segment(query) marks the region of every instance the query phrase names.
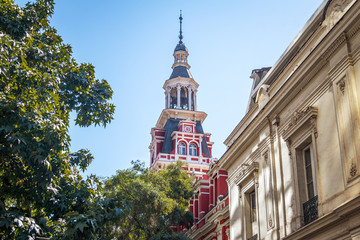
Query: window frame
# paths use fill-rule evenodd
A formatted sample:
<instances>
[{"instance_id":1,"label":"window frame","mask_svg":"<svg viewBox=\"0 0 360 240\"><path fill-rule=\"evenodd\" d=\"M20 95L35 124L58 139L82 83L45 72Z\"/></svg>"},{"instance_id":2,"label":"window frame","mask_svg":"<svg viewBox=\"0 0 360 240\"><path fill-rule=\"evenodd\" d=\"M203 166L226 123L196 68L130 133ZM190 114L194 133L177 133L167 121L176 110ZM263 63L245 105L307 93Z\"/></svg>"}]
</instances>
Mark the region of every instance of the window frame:
<instances>
[{"instance_id":1,"label":"window frame","mask_svg":"<svg viewBox=\"0 0 360 240\"><path fill-rule=\"evenodd\" d=\"M303 208L305 203L309 201L306 183L306 176L304 160L304 151L310 149L311 162L312 168L314 195L318 200L317 209L318 215L321 215L321 197L318 191L318 186L319 170L317 152L317 139L318 135L317 124L318 109L314 106L310 106L306 107L300 108L293 113L289 115L289 117L280 128L282 137L286 143L291 164L293 170L295 194L296 206L296 226L299 228L305 225Z\"/></svg>"},{"instance_id":2,"label":"window frame","mask_svg":"<svg viewBox=\"0 0 360 240\"><path fill-rule=\"evenodd\" d=\"M306 192L306 196L307 200L309 200L317 195L317 185L315 168L315 164L313 154L313 150L312 145L311 143L302 149L302 155L304 175L304 180ZM311 164L307 165L311 167L311 177L313 192L313 196L309 196L309 185L307 171L306 159L306 155L305 153L308 149L309 151L310 163Z\"/></svg>"},{"instance_id":3,"label":"window frame","mask_svg":"<svg viewBox=\"0 0 360 240\"><path fill-rule=\"evenodd\" d=\"M249 209L250 212L249 213L250 218L249 219L251 224L257 221L257 217L256 214L257 210L256 203L256 196L255 189L248 193Z\"/></svg>"},{"instance_id":4,"label":"window frame","mask_svg":"<svg viewBox=\"0 0 360 240\"><path fill-rule=\"evenodd\" d=\"M190 143L189 146L189 155L192 156L198 156L198 148L196 144L194 143ZM194 150L195 152L195 154L191 154L193 153ZM194 146L194 148L191 147Z\"/></svg>"},{"instance_id":5,"label":"window frame","mask_svg":"<svg viewBox=\"0 0 360 240\"><path fill-rule=\"evenodd\" d=\"M187 155L187 150L186 148L187 146L185 142L180 142L179 141L177 150L179 155ZM181 150L180 152L180 147L181 147L184 153L183 154Z\"/></svg>"}]
</instances>

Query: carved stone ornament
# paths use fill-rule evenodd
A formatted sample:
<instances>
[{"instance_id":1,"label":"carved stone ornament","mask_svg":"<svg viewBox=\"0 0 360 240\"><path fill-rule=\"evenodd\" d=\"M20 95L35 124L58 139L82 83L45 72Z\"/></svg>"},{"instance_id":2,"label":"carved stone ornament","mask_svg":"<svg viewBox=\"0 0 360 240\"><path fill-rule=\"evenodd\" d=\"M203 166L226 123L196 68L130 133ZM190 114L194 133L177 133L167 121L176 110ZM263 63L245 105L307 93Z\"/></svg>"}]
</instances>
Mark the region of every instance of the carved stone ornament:
<instances>
[{"instance_id":1,"label":"carved stone ornament","mask_svg":"<svg viewBox=\"0 0 360 240\"><path fill-rule=\"evenodd\" d=\"M326 21L326 25L330 28L332 28L339 20L344 14L345 10L349 4L352 0L335 0L330 4L328 10L327 8Z\"/></svg>"},{"instance_id":2,"label":"carved stone ornament","mask_svg":"<svg viewBox=\"0 0 360 240\"><path fill-rule=\"evenodd\" d=\"M316 121L318 113L318 111L316 107L312 106L308 106L303 110L298 110L293 113L291 117L286 121L288 122L285 126L285 128L282 133L284 139L289 140L291 139L289 139L296 131L300 129L300 127L307 123L311 124L311 129L314 133L316 138L317 136L317 128Z\"/></svg>"},{"instance_id":3,"label":"carved stone ornament","mask_svg":"<svg viewBox=\"0 0 360 240\"><path fill-rule=\"evenodd\" d=\"M239 198L241 199L242 197L241 190L242 192L242 185L238 185Z\"/></svg>"},{"instance_id":4,"label":"carved stone ornament","mask_svg":"<svg viewBox=\"0 0 360 240\"><path fill-rule=\"evenodd\" d=\"M268 224L271 229L273 226L273 221L271 216L270 215Z\"/></svg>"},{"instance_id":5,"label":"carved stone ornament","mask_svg":"<svg viewBox=\"0 0 360 240\"><path fill-rule=\"evenodd\" d=\"M312 116L310 120L311 126L312 126L315 138L319 137L318 136L317 125L316 116Z\"/></svg>"},{"instance_id":6,"label":"carved stone ornament","mask_svg":"<svg viewBox=\"0 0 360 240\"><path fill-rule=\"evenodd\" d=\"M291 147L291 140L287 140L286 143L288 150L288 154L292 160Z\"/></svg>"},{"instance_id":7,"label":"carved stone ornament","mask_svg":"<svg viewBox=\"0 0 360 240\"><path fill-rule=\"evenodd\" d=\"M345 92L345 82L344 78L342 79L338 82L339 91L340 90L342 94L343 96Z\"/></svg>"},{"instance_id":8,"label":"carved stone ornament","mask_svg":"<svg viewBox=\"0 0 360 240\"><path fill-rule=\"evenodd\" d=\"M291 128L292 127L301 119L310 111L311 111L312 108L310 106L305 109L306 110L300 111L295 111L293 114L293 116L288 126L288 128Z\"/></svg>"},{"instance_id":9,"label":"carved stone ornament","mask_svg":"<svg viewBox=\"0 0 360 240\"><path fill-rule=\"evenodd\" d=\"M184 131L184 132L191 133L192 133L192 127L190 126L185 126Z\"/></svg>"},{"instance_id":10,"label":"carved stone ornament","mask_svg":"<svg viewBox=\"0 0 360 240\"><path fill-rule=\"evenodd\" d=\"M357 169L355 164L353 163L351 164L350 173L350 177L354 177L357 173Z\"/></svg>"},{"instance_id":11,"label":"carved stone ornament","mask_svg":"<svg viewBox=\"0 0 360 240\"><path fill-rule=\"evenodd\" d=\"M266 151L263 155L264 160L265 164L268 164L268 152Z\"/></svg>"},{"instance_id":12,"label":"carved stone ornament","mask_svg":"<svg viewBox=\"0 0 360 240\"><path fill-rule=\"evenodd\" d=\"M242 164L239 171L239 177L242 177L246 172L247 167L249 167L249 165L247 164Z\"/></svg>"}]
</instances>

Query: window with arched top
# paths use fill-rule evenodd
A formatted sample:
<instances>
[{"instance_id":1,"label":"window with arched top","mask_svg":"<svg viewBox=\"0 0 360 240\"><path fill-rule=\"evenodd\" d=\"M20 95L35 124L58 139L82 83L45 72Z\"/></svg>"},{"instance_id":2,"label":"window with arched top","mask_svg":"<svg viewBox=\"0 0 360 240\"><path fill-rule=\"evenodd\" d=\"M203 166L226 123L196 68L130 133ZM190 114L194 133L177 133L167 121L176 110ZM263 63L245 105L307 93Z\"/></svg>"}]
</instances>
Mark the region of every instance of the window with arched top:
<instances>
[{"instance_id":1,"label":"window with arched top","mask_svg":"<svg viewBox=\"0 0 360 240\"><path fill-rule=\"evenodd\" d=\"M186 144L182 142L178 144L178 154L185 155L186 155Z\"/></svg>"},{"instance_id":2,"label":"window with arched top","mask_svg":"<svg viewBox=\"0 0 360 240\"><path fill-rule=\"evenodd\" d=\"M197 156L197 146L194 144L190 144L189 150L189 154L192 156Z\"/></svg>"}]
</instances>

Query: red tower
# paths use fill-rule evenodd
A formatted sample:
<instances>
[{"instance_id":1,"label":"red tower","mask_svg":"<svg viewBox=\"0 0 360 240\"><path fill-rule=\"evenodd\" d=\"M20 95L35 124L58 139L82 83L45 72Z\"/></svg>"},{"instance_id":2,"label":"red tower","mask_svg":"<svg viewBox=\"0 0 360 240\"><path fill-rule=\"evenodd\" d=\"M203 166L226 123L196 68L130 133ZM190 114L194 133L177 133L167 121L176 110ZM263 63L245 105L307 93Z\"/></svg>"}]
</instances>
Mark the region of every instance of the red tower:
<instances>
[{"instance_id":1,"label":"red tower","mask_svg":"<svg viewBox=\"0 0 360 240\"><path fill-rule=\"evenodd\" d=\"M226 171L218 167L216 159L212 157L212 150L213 142L210 141L211 134L203 132L202 124L207 115L205 112L197 111L197 90L199 85L193 78L189 70L190 66L187 60L189 53L182 40L183 39L181 26L182 22L182 17L180 14L180 40L174 51L174 63L172 66L173 71L168 80L166 80L163 87L165 91L165 106L157 122L155 127L151 129L152 141L150 145L150 168L159 170L169 164L180 160L184 162L183 168L196 179L193 186L194 193L189 203L189 209L193 213L195 222L191 228L187 233L191 239L217 239L228 240L229 218L228 203L229 205L228 192L226 180L228 175Z\"/></svg>"},{"instance_id":2,"label":"red tower","mask_svg":"<svg viewBox=\"0 0 360 240\"><path fill-rule=\"evenodd\" d=\"M211 134L203 132L202 124L207 115L205 112L197 111L197 90L199 85L193 78L189 70L190 66L187 60L189 54L187 49L182 41L183 37L181 28L182 22L182 17L180 14L180 29L179 42L176 47L173 54L174 58L174 62L172 66L173 71L168 80L166 80L163 86L165 93L165 106L155 126L151 131L152 139L150 146L150 167L154 169L160 169L169 164L180 160L186 163L184 167L188 172L198 179L202 179L208 170L210 164L216 162L216 159L212 157L212 148L213 142L210 141Z\"/></svg>"}]
</instances>

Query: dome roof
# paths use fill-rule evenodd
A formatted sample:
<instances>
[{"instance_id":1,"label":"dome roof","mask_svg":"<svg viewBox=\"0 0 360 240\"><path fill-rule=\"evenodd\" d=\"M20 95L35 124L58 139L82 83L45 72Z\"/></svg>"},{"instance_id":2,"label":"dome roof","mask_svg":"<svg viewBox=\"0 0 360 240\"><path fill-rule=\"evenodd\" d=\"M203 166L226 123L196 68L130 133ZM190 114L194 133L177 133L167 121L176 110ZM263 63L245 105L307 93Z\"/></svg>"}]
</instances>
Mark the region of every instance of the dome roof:
<instances>
[{"instance_id":1,"label":"dome roof","mask_svg":"<svg viewBox=\"0 0 360 240\"><path fill-rule=\"evenodd\" d=\"M187 49L185 45L183 44L185 43L180 42L182 43L178 43L174 51L174 52L177 51L181 51L179 50L186 51L187 51Z\"/></svg>"},{"instance_id":2,"label":"dome roof","mask_svg":"<svg viewBox=\"0 0 360 240\"><path fill-rule=\"evenodd\" d=\"M173 71L169 79L172 79L177 77L192 78L192 76L188 68L184 66L176 66L173 70Z\"/></svg>"}]
</instances>

